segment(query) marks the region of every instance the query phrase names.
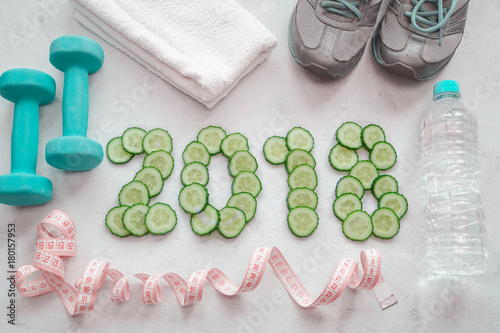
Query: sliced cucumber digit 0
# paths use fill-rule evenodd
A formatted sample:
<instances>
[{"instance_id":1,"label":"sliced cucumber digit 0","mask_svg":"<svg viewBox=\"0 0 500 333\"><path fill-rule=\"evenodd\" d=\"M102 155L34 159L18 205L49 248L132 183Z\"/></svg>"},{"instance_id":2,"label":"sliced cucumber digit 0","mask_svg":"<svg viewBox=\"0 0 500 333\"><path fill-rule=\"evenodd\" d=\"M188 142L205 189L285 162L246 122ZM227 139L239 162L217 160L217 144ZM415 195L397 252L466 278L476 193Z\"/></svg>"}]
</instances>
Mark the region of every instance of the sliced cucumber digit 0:
<instances>
[{"instance_id":1,"label":"sliced cucumber digit 0","mask_svg":"<svg viewBox=\"0 0 500 333\"><path fill-rule=\"evenodd\" d=\"M125 237L130 235L130 232L124 228L123 223L123 218L124 212L130 207L126 206L118 206L111 209L107 214L105 219L105 223L108 228L111 232L113 234L120 237Z\"/></svg>"},{"instance_id":2,"label":"sliced cucumber digit 0","mask_svg":"<svg viewBox=\"0 0 500 333\"><path fill-rule=\"evenodd\" d=\"M170 153L173 147L172 144L172 139L168 131L158 128L150 131L144 136L142 144L144 151L148 154L154 151L160 150L164 150Z\"/></svg>"},{"instance_id":3,"label":"sliced cucumber digit 0","mask_svg":"<svg viewBox=\"0 0 500 333\"><path fill-rule=\"evenodd\" d=\"M346 122L341 125L337 130L336 135L337 141L343 146L352 149L359 149L362 145L361 139L361 135L362 127L354 122Z\"/></svg>"},{"instance_id":4,"label":"sliced cucumber digit 0","mask_svg":"<svg viewBox=\"0 0 500 333\"><path fill-rule=\"evenodd\" d=\"M141 128L135 127L127 128L122 135L122 145L125 151L132 154L140 154L144 152L143 145L143 139L147 132Z\"/></svg>"},{"instance_id":5,"label":"sliced cucumber digit 0","mask_svg":"<svg viewBox=\"0 0 500 333\"><path fill-rule=\"evenodd\" d=\"M161 191L164 185L163 178L161 172L157 168L153 167L144 167L135 175L134 180L138 180L145 184L148 189L150 197L154 197L158 195Z\"/></svg>"},{"instance_id":6,"label":"sliced cucumber digit 0","mask_svg":"<svg viewBox=\"0 0 500 333\"><path fill-rule=\"evenodd\" d=\"M290 174L288 178L288 184L291 190L292 189L303 187L313 190L317 187L318 182L317 175L315 171L311 166L307 165L300 165L295 168Z\"/></svg>"},{"instance_id":7,"label":"sliced cucumber digit 0","mask_svg":"<svg viewBox=\"0 0 500 333\"><path fill-rule=\"evenodd\" d=\"M379 176L378 170L372 162L363 160L358 162L357 164L353 166L349 172L349 175L354 177L360 180L366 190L371 189L374 179Z\"/></svg>"},{"instance_id":8,"label":"sliced cucumber digit 0","mask_svg":"<svg viewBox=\"0 0 500 333\"><path fill-rule=\"evenodd\" d=\"M132 234L136 236L141 236L147 234L149 230L148 229L145 223L145 217L148 212L149 208L146 204L139 203L130 207L124 212L123 219L123 224L125 228Z\"/></svg>"},{"instance_id":9,"label":"sliced cucumber digit 0","mask_svg":"<svg viewBox=\"0 0 500 333\"><path fill-rule=\"evenodd\" d=\"M122 206L131 206L140 203L147 205L150 200L150 196L149 191L146 185L140 181L134 180L123 186L119 194L119 204Z\"/></svg>"},{"instance_id":10,"label":"sliced cucumber digit 0","mask_svg":"<svg viewBox=\"0 0 500 333\"><path fill-rule=\"evenodd\" d=\"M379 207L381 208L383 207L388 208L394 211L400 220L406 213L408 208L408 203L406 198L402 195L398 193L390 192L382 195L379 200Z\"/></svg>"},{"instance_id":11,"label":"sliced cucumber digit 0","mask_svg":"<svg viewBox=\"0 0 500 333\"><path fill-rule=\"evenodd\" d=\"M164 179L168 178L171 174L173 170L174 166L174 160L171 154L164 150L158 150L152 152L145 157L143 163L143 167L151 166L156 168L161 172L163 180Z\"/></svg>"},{"instance_id":12,"label":"sliced cucumber digit 0","mask_svg":"<svg viewBox=\"0 0 500 333\"><path fill-rule=\"evenodd\" d=\"M216 126L209 126L200 130L197 136L197 141L204 144L210 154L213 155L220 153L220 147L221 141L225 138L227 134L226 134L225 130L220 127Z\"/></svg>"},{"instance_id":13,"label":"sliced cucumber digit 0","mask_svg":"<svg viewBox=\"0 0 500 333\"><path fill-rule=\"evenodd\" d=\"M362 203L358 196L354 194L350 193L346 193L336 198L333 204L333 211L336 217L342 221L344 221L348 215L354 211L358 210L362 210Z\"/></svg>"},{"instance_id":14,"label":"sliced cucumber digit 0","mask_svg":"<svg viewBox=\"0 0 500 333\"><path fill-rule=\"evenodd\" d=\"M387 170L395 165L397 159L397 155L395 150L392 145L386 142L377 142L372 148L370 152L370 161L380 170Z\"/></svg>"},{"instance_id":15,"label":"sliced cucumber digit 0","mask_svg":"<svg viewBox=\"0 0 500 333\"><path fill-rule=\"evenodd\" d=\"M370 215L364 211L359 210L350 213L343 222L342 225L343 232L347 238L356 241L363 241L367 239L372 235L373 227Z\"/></svg>"},{"instance_id":16,"label":"sliced cucumber digit 0","mask_svg":"<svg viewBox=\"0 0 500 333\"><path fill-rule=\"evenodd\" d=\"M283 164L289 151L288 147L287 147L285 138L277 136L273 136L268 138L264 144L263 150L265 159L270 163L276 165Z\"/></svg>"},{"instance_id":17,"label":"sliced cucumber digit 0","mask_svg":"<svg viewBox=\"0 0 500 333\"><path fill-rule=\"evenodd\" d=\"M292 172L294 168L300 165L306 164L312 166L310 167L315 168L316 164L316 162L314 158L311 154L311 153L305 150L301 149L293 149L295 150L290 151L286 157L285 165L288 175Z\"/></svg>"},{"instance_id":18,"label":"sliced cucumber digit 0","mask_svg":"<svg viewBox=\"0 0 500 333\"><path fill-rule=\"evenodd\" d=\"M145 224L150 233L155 234L165 234L173 230L177 223L177 216L175 212L168 204L160 203L156 203L150 207L145 217Z\"/></svg>"},{"instance_id":19,"label":"sliced cucumber digit 0","mask_svg":"<svg viewBox=\"0 0 500 333\"><path fill-rule=\"evenodd\" d=\"M387 208L379 208L372 214L373 234L380 238L388 239L393 237L398 234L400 227L400 223L398 218L396 214L391 209Z\"/></svg>"},{"instance_id":20,"label":"sliced cucumber digit 0","mask_svg":"<svg viewBox=\"0 0 500 333\"><path fill-rule=\"evenodd\" d=\"M317 213L312 209L308 207L297 207L290 210L287 218L289 227L293 234L299 237L306 237L312 234L316 229L318 225L319 219Z\"/></svg>"},{"instance_id":21,"label":"sliced cucumber digit 0","mask_svg":"<svg viewBox=\"0 0 500 333\"><path fill-rule=\"evenodd\" d=\"M115 137L108 142L106 149L107 156L110 161L115 164L122 164L126 163L130 161L134 155L124 150L122 143L122 137Z\"/></svg>"},{"instance_id":22,"label":"sliced cucumber digit 0","mask_svg":"<svg viewBox=\"0 0 500 333\"><path fill-rule=\"evenodd\" d=\"M398 192L399 188L398 187L398 182L393 176L384 174L386 175L381 175L378 177L373 181L372 190L373 195L378 199L384 194L390 192Z\"/></svg>"},{"instance_id":23,"label":"sliced cucumber digit 0","mask_svg":"<svg viewBox=\"0 0 500 333\"><path fill-rule=\"evenodd\" d=\"M255 198L249 193L242 192L232 195L227 202L227 206L234 207L239 209L245 213L246 221L247 223L252 220L255 215L257 207L257 202Z\"/></svg>"},{"instance_id":24,"label":"sliced cucumber digit 0","mask_svg":"<svg viewBox=\"0 0 500 333\"><path fill-rule=\"evenodd\" d=\"M336 144L330 151L329 160L330 164L335 170L342 171L348 171L360 160L356 151L345 147L340 144Z\"/></svg>"},{"instance_id":25,"label":"sliced cucumber digit 0","mask_svg":"<svg viewBox=\"0 0 500 333\"><path fill-rule=\"evenodd\" d=\"M374 144L381 141L385 141L385 134L382 128L379 126L375 124L370 124L362 129L361 136L362 143L365 148L369 150L371 150Z\"/></svg>"},{"instance_id":26,"label":"sliced cucumber digit 0","mask_svg":"<svg viewBox=\"0 0 500 333\"><path fill-rule=\"evenodd\" d=\"M186 165L193 162L199 162L208 165L210 162L211 156L205 145L197 141L193 141L187 145L182 155L183 160Z\"/></svg>"},{"instance_id":27,"label":"sliced cucumber digit 0","mask_svg":"<svg viewBox=\"0 0 500 333\"><path fill-rule=\"evenodd\" d=\"M181 181L184 186L189 185L193 183L197 183L206 186L209 181L209 174L207 166L202 163L198 162L193 162L185 165L181 172Z\"/></svg>"},{"instance_id":28,"label":"sliced cucumber digit 0","mask_svg":"<svg viewBox=\"0 0 500 333\"><path fill-rule=\"evenodd\" d=\"M220 148L223 155L229 158L237 151L242 150L249 150L248 142L247 138L240 133L233 133L226 136L221 142Z\"/></svg>"},{"instance_id":29,"label":"sliced cucumber digit 0","mask_svg":"<svg viewBox=\"0 0 500 333\"><path fill-rule=\"evenodd\" d=\"M219 211L220 216L220 220L218 225L218 229L221 235L227 238L233 238L239 235L244 228L246 223L246 218L244 212L237 208L227 206Z\"/></svg>"},{"instance_id":30,"label":"sliced cucumber digit 0","mask_svg":"<svg viewBox=\"0 0 500 333\"><path fill-rule=\"evenodd\" d=\"M201 236L207 235L212 233L216 229L217 229L220 218L219 212L211 205L207 205L207 207L201 212L197 214L193 214L191 217L190 222L192 229L195 233Z\"/></svg>"},{"instance_id":31,"label":"sliced cucumber digit 0","mask_svg":"<svg viewBox=\"0 0 500 333\"><path fill-rule=\"evenodd\" d=\"M312 209L316 209L318 202L318 198L316 193L312 190L308 188L295 188L288 193L287 200L287 205L289 209L292 209L300 206L304 207L308 207Z\"/></svg>"},{"instance_id":32,"label":"sliced cucumber digit 0","mask_svg":"<svg viewBox=\"0 0 500 333\"><path fill-rule=\"evenodd\" d=\"M258 166L257 162L254 156L248 151L244 150L240 151L236 151L231 157L228 162L228 168L231 176L235 176L241 172L241 171L245 171L254 172L257 170Z\"/></svg>"},{"instance_id":33,"label":"sliced cucumber digit 0","mask_svg":"<svg viewBox=\"0 0 500 333\"><path fill-rule=\"evenodd\" d=\"M355 194L361 199L364 195L365 189L363 185L360 180L355 177L351 176L344 176L344 177L340 179L337 183L336 188L336 196L338 197L345 193L351 193Z\"/></svg>"},{"instance_id":34,"label":"sliced cucumber digit 0","mask_svg":"<svg viewBox=\"0 0 500 333\"><path fill-rule=\"evenodd\" d=\"M208 199L209 195L206 187L196 183L193 183L182 188L179 194L179 203L181 207L186 213L195 214L202 212L208 204Z\"/></svg>"},{"instance_id":35,"label":"sliced cucumber digit 0","mask_svg":"<svg viewBox=\"0 0 500 333\"><path fill-rule=\"evenodd\" d=\"M249 193L256 198L259 194L262 189L262 186L259 178L254 173L247 171L242 171L234 178L232 186L232 193L235 194L243 192Z\"/></svg>"},{"instance_id":36,"label":"sliced cucumber digit 0","mask_svg":"<svg viewBox=\"0 0 500 333\"><path fill-rule=\"evenodd\" d=\"M314 145L314 141L313 137L310 132L300 127L293 127L287 134L286 138L286 142L287 146L290 151L296 149L301 149L305 150L309 152L313 149Z\"/></svg>"}]
</instances>

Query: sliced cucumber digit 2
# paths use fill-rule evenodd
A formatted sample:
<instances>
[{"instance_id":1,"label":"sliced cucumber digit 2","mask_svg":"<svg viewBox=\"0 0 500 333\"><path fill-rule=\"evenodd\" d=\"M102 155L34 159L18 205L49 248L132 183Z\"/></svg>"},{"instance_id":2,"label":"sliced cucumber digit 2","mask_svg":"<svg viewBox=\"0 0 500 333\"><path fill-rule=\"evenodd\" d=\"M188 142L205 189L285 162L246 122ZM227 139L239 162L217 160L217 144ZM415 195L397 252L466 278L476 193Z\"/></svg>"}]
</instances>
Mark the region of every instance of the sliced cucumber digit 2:
<instances>
[{"instance_id":1,"label":"sliced cucumber digit 2","mask_svg":"<svg viewBox=\"0 0 500 333\"><path fill-rule=\"evenodd\" d=\"M175 212L168 204L160 203L156 203L150 207L145 217L145 224L150 233L159 235L168 233L174 229L177 223L177 216Z\"/></svg>"},{"instance_id":2,"label":"sliced cucumber digit 2","mask_svg":"<svg viewBox=\"0 0 500 333\"><path fill-rule=\"evenodd\" d=\"M119 204L123 206L131 206L140 203L148 205L150 200L150 196L149 191L146 185L140 181L134 180L123 186L119 194Z\"/></svg>"},{"instance_id":3,"label":"sliced cucumber digit 2","mask_svg":"<svg viewBox=\"0 0 500 333\"><path fill-rule=\"evenodd\" d=\"M122 164L126 163L130 161L134 155L124 150L122 143L122 137L115 137L108 142L106 149L106 153L109 161L115 164Z\"/></svg>"},{"instance_id":4,"label":"sliced cucumber digit 2","mask_svg":"<svg viewBox=\"0 0 500 333\"><path fill-rule=\"evenodd\" d=\"M151 166L157 168L161 172L163 179L168 178L171 174L173 170L174 166L174 160L171 154L164 150L158 150L152 152L145 157L143 163L143 167Z\"/></svg>"},{"instance_id":5,"label":"sliced cucumber digit 2","mask_svg":"<svg viewBox=\"0 0 500 333\"><path fill-rule=\"evenodd\" d=\"M130 207L126 206L117 206L108 211L105 219L105 223L111 233L117 236L121 237L125 237L131 234L128 230L124 228L123 223L123 218L124 212Z\"/></svg>"},{"instance_id":6,"label":"sliced cucumber digit 2","mask_svg":"<svg viewBox=\"0 0 500 333\"><path fill-rule=\"evenodd\" d=\"M132 234L136 236L142 236L148 233L149 231L145 223L145 217L148 212L149 208L146 204L139 203L134 205L133 205L127 209L124 213L123 218L123 224L125 228Z\"/></svg>"},{"instance_id":7,"label":"sliced cucumber digit 2","mask_svg":"<svg viewBox=\"0 0 500 333\"><path fill-rule=\"evenodd\" d=\"M160 171L155 167L144 167L135 175L134 180L138 180L145 184L148 189L150 197L154 197L158 195L161 191L163 187L164 183L162 175Z\"/></svg>"},{"instance_id":8,"label":"sliced cucumber digit 2","mask_svg":"<svg viewBox=\"0 0 500 333\"><path fill-rule=\"evenodd\" d=\"M144 152L143 145L143 139L147 132L140 128L136 127L132 127L125 130L122 135L122 145L125 151L135 155L140 154Z\"/></svg>"},{"instance_id":9,"label":"sliced cucumber digit 2","mask_svg":"<svg viewBox=\"0 0 500 333\"><path fill-rule=\"evenodd\" d=\"M150 131L144 136L143 141L143 148L147 155L154 151L160 150L164 150L170 153L173 147L172 139L168 131L158 128Z\"/></svg>"}]
</instances>

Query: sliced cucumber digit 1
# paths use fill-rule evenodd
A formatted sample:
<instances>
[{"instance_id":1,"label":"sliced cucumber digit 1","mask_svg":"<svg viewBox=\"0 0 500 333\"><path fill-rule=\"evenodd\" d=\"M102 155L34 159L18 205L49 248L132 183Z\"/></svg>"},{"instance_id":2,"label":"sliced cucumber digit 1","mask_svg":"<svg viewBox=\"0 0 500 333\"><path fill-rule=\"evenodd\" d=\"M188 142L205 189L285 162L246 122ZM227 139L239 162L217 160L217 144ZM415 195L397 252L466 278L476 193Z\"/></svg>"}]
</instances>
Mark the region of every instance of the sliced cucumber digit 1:
<instances>
[{"instance_id":1,"label":"sliced cucumber digit 1","mask_svg":"<svg viewBox=\"0 0 500 333\"><path fill-rule=\"evenodd\" d=\"M354 122L345 122L337 129L336 136L338 142L345 147L352 149L359 149L362 145L361 139L361 135L362 127Z\"/></svg>"},{"instance_id":2,"label":"sliced cucumber digit 1","mask_svg":"<svg viewBox=\"0 0 500 333\"><path fill-rule=\"evenodd\" d=\"M350 213L343 222L342 225L343 232L347 238L356 241L363 241L369 238L373 231L373 227L370 215L364 211L358 210Z\"/></svg>"},{"instance_id":3,"label":"sliced cucumber digit 1","mask_svg":"<svg viewBox=\"0 0 500 333\"><path fill-rule=\"evenodd\" d=\"M125 151L132 154L140 154L144 152L143 143L143 139L147 132L141 128L135 127L127 128L122 135L122 145Z\"/></svg>"},{"instance_id":4,"label":"sliced cucumber digit 1","mask_svg":"<svg viewBox=\"0 0 500 333\"><path fill-rule=\"evenodd\" d=\"M288 184L291 190L292 189L303 187L313 190L316 188L318 183L316 171L309 165L300 165L295 168L290 174L288 178Z\"/></svg>"},{"instance_id":5,"label":"sliced cucumber digit 1","mask_svg":"<svg viewBox=\"0 0 500 333\"><path fill-rule=\"evenodd\" d=\"M212 155L217 155L220 151L220 147L221 141L225 138L227 134L226 134L225 130L220 127L216 126L209 126L200 130L197 136L197 141L205 145L208 151Z\"/></svg>"},{"instance_id":6,"label":"sliced cucumber digit 1","mask_svg":"<svg viewBox=\"0 0 500 333\"><path fill-rule=\"evenodd\" d=\"M289 151L288 147L287 147L285 138L277 136L270 136L264 144L263 150L265 159L270 163L276 165L283 164L286 158Z\"/></svg>"},{"instance_id":7,"label":"sliced cucumber digit 1","mask_svg":"<svg viewBox=\"0 0 500 333\"><path fill-rule=\"evenodd\" d=\"M297 207L290 210L287 218L289 227L293 234L299 237L306 237L312 234L316 229L319 223L319 219L317 213L312 209L308 207Z\"/></svg>"},{"instance_id":8,"label":"sliced cucumber digit 1","mask_svg":"<svg viewBox=\"0 0 500 333\"><path fill-rule=\"evenodd\" d=\"M145 217L145 224L150 233L159 235L160 234L165 234L173 230L177 223L177 216L175 212L168 204L160 203L156 203L150 207Z\"/></svg>"},{"instance_id":9,"label":"sliced cucumber digit 1","mask_svg":"<svg viewBox=\"0 0 500 333\"><path fill-rule=\"evenodd\" d=\"M295 149L290 151L286 157L285 164L286 169L288 174L292 172L294 168L300 165L306 164L315 169L316 163L314 158L311 153L306 150L300 149Z\"/></svg>"},{"instance_id":10,"label":"sliced cucumber digit 1","mask_svg":"<svg viewBox=\"0 0 500 333\"><path fill-rule=\"evenodd\" d=\"M148 205L150 200L150 196L149 191L146 185L140 181L134 180L123 186L119 194L119 204L123 206L131 206L140 203Z\"/></svg>"},{"instance_id":11,"label":"sliced cucumber digit 1","mask_svg":"<svg viewBox=\"0 0 500 333\"><path fill-rule=\"evenodd\" d=\"M308 188L295 188L288 193L287 200L287 205L290 210L300 206L304 207L308 207L312 209L316 209L318 202L318 198L316 193L312 190Z\"/></svg>"},{"instance_id":12,"label":"sliced cucumber digit 1","mask_svg":"<svg viewBox=\"0 0 500 333\"><path fill-rule=\"evenodd\" d=\"M344 147L340 144L336 144L330 151L329 160L330 164L335 170L342 171L348 171L359 161L359 157L356 151L352 149Z\"/></svg>"},{"instance_id":13,"label":"sliced cucumber digit 1","mask_svg":"<svg viewBox=\"0 0 500 333\"><path fill-rule=\"evenodd\" d=\"M397 159L397 155L392 145L386 142L379 142L374 144L370 153L370 161L380 170L387 170L395 165Z\"/></svg>"},{"instance_id":14,"label":"sliced cucumber digit 1","mask_svg":"<svg viewBox=\"0 0 500 333\"><path fill-rule=\"evenodd\" d=\"M164 150L170 153L173 147L172 143L172 139L168 131L158 128L150 131L144 136L143 141L143 148L147 155L154 151L160 150Z\"/></svg>"},{"instance_id":15,"label":"sliced cucumber digit 1","mask_svg":"<svg viewBox=\"0 0 500 333\"><path fill-rule=\"evenodd\" d=\"M108 142L106 149L107 156L110 161L115 164L122 164L126 163L130 161L134 155L124 150L122 143L122 137L115 137Z\"/></svg>"},{"instance_id":16,"label":"sliced cucumber digit 1","mask_svg":"<svg viewBox=\"0 0 500 333\"><path fill-rule=\"evenodd\" d=\"M237 151L244 150L249 150L248 141L246 137L240 133L233 133L226 136L221 142L220 149L223 155L229 158Z\"/></svg>"},{"instance_id":17,"label":"sliced cucumber digit 1","mask_svg":"<svg viewBox=\"0 0 500 333\"><path fill-rule=\"evenodd\" d=\"M309 152L313 149L314 145L314 141L313 137L310 132L301 127L293 127L287 134L286 138L286 142L287 146L290 151L296 149L301 149L305 150Z\"/></svg>"},{"instance_id":18,"label":"sliced cucumber digit 1","mask_svg":"<svg viewBox=\"0 0 500 333\"><path fill-rule=\"evenodd\" d=\"M123 218L124 212L130 207L126 206L118 206L111 209L107 214L105 219L105 223L111 233L117 236L121 237L125 237L131 234L128 230L124 228L123 223Z\"/></svg>"}]
</instances>

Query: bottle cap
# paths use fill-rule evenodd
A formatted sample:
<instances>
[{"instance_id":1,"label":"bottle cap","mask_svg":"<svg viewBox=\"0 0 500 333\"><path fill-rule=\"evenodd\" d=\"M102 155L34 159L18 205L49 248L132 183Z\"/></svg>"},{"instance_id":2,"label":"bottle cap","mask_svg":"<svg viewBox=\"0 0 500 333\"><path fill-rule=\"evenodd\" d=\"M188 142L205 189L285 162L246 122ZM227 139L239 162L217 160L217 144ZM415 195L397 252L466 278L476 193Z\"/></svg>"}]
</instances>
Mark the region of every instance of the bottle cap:
<instances>
[{"instance_id":1,"label":"bottle cap","mask_svg":"<svg viewBox=\"0 0 500 333\"><path fill-rule=\"evenodd\" d=\"M458 82L457 82L453 80L444 80L435 84L433 88L433 93L434 97L444 93L450 93L448 92L456 93L460 95L460 90Z\"/></svg>"}]
</instances>

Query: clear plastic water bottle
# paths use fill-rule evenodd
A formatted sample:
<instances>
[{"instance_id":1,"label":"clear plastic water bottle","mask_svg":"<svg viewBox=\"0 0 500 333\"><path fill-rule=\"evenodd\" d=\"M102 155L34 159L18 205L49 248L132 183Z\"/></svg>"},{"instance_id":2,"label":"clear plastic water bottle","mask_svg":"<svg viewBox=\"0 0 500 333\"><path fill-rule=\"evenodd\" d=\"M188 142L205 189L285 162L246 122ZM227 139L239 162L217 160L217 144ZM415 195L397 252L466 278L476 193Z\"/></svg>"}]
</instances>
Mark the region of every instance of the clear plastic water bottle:
<instances>
[{"instance_id":1,"label":"clear plastic water bottle","mask_svg":"<svg viewBox=\"0 0 500 333\"><path fill-rule=\"evenodd\" d=\"M480 194L480 176L478 146L478 132L476 118L467 111L460 101L460 91L457 81L439 81L434 87L434 101L430 110L423 120L421 128L421 144L424 166L424 170L429 196L427 212L426 247L427 262L431 271L441 274L474 275L486 271L488 255L486 245L486 232Z\"/></svg>"}]
</instances>

